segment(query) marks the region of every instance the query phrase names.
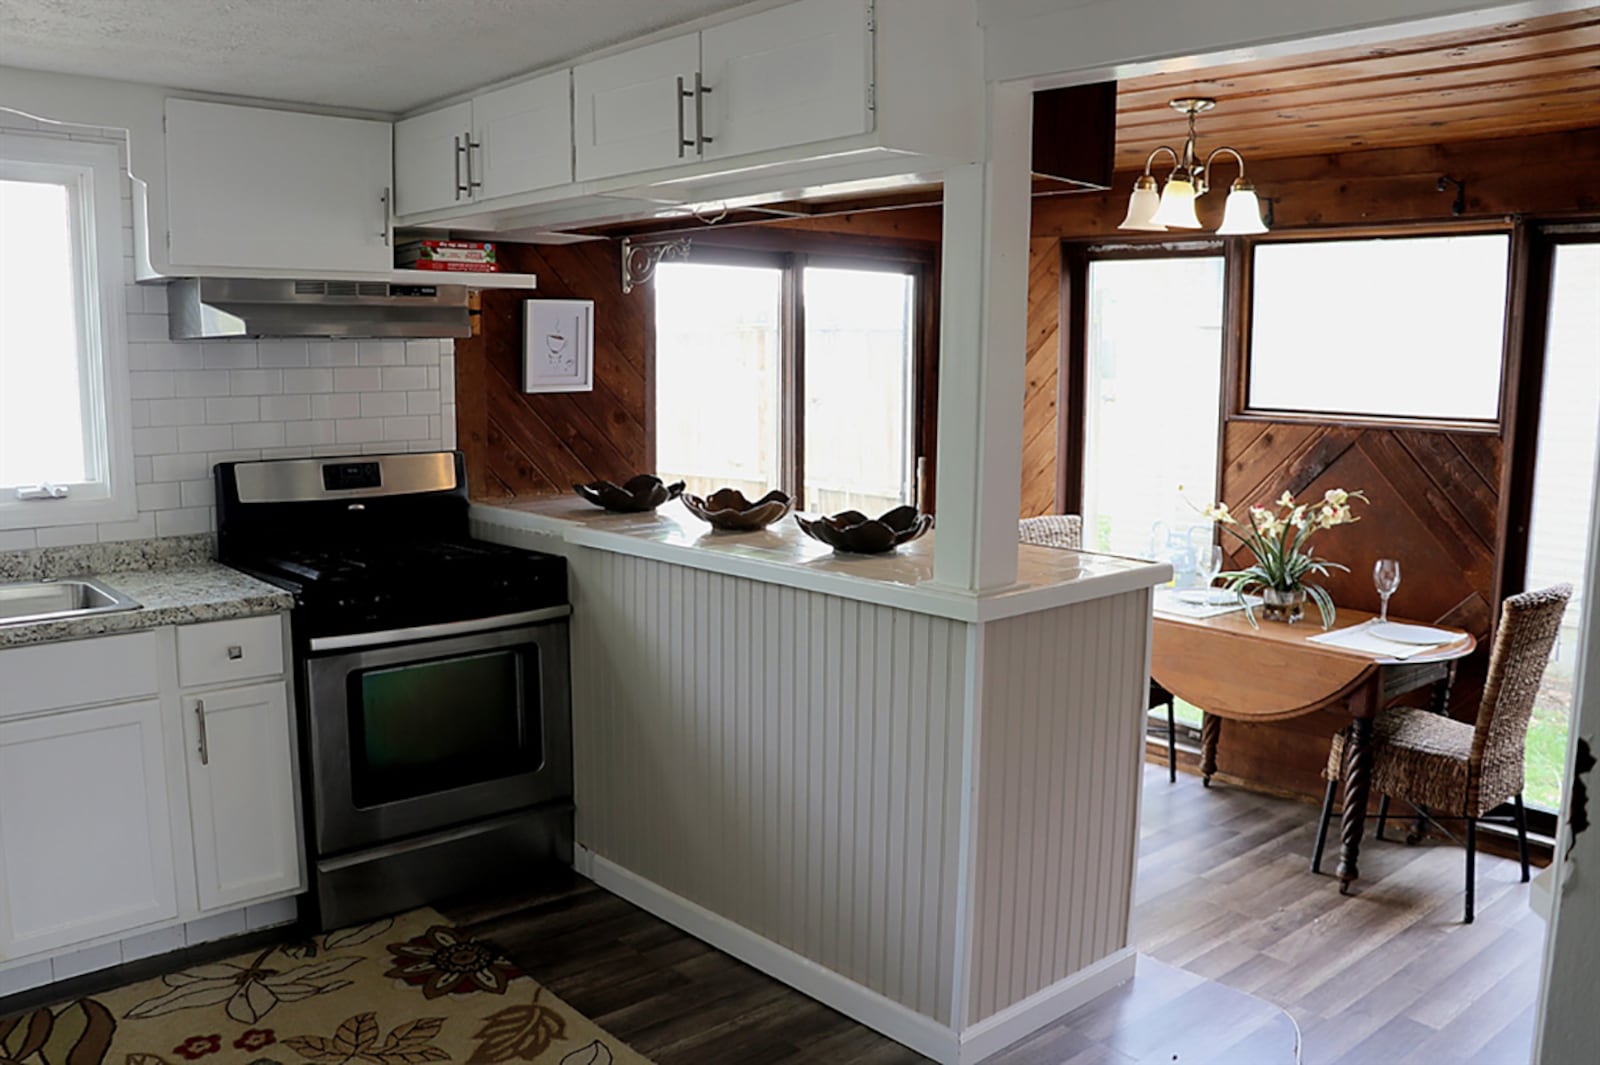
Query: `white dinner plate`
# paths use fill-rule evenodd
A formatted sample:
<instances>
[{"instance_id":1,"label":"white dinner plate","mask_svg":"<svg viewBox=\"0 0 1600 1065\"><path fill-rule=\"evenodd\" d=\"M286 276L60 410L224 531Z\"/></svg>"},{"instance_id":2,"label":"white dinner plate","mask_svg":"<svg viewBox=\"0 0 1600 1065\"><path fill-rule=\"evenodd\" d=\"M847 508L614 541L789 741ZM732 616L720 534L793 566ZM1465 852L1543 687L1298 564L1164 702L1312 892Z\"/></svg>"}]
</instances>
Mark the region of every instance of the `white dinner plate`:
<instances>
[{"instance_id":1,"label":"white dinner plate","mask_svg":"<svg viewBox=\"0 0 1600 1065\"><path fill-rule=\"evenodd\" d=\"M1396 642L1415 645L1430 645L1453 642L1459 637L1457 633L1430 627L1392 622L1377 622L1372 625L1370 631L1372 635Z\"/></svg>"}]
</instances>

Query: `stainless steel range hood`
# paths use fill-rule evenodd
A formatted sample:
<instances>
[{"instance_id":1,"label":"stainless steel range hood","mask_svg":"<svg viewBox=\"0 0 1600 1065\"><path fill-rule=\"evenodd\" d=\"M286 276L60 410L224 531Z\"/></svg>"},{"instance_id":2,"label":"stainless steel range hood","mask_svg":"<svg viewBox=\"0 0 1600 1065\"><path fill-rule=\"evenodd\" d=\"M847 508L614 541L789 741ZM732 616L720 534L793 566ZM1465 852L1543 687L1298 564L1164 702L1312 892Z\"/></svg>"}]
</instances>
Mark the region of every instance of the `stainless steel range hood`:
<instances>
[{"instance_id":1,"label":"stainless steel range hood","mask_svg":"<svg viewBox=\"0 0 1600 1065\"><path fill-rule=\"evenodd\" d=\"M169 332L173 340L239 337L288 338L455 338L471 336L471 316L466 285L276 279L206 278L179 278L168 284Z\"/></svg>"}]
</instances>

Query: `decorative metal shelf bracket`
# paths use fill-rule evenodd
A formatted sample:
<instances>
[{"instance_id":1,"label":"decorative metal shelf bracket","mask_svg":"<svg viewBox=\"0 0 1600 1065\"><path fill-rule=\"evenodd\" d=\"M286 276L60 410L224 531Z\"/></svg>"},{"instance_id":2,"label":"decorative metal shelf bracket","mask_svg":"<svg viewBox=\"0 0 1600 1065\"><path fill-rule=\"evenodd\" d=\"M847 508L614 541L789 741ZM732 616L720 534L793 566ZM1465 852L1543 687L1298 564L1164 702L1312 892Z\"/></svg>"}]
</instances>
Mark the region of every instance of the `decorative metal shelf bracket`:
<instances>
[{"instance_id":1,"label":"decorative metal shelf bracket","mask_svg":"<svg viewBox=\"0 0 1600 1065\"><path fill-rule=\"evenodd\" d=\"M621 249L621 287L624 294L630 293L636 285L647 284L652 280L660 263L663 259L685 261L690 257L691 239L687 237L675 239L644 243L634 243L631 238L623 238Z\"/></svg>"}]
</instances>

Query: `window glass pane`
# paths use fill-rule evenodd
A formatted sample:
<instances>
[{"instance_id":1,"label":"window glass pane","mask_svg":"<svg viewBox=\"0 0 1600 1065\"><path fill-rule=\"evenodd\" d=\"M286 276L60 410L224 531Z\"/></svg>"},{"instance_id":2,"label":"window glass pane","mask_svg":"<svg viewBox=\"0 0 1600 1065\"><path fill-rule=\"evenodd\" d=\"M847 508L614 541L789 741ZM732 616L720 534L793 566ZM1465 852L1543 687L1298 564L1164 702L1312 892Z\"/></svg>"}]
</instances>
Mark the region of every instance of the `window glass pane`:
<instances>
[{"instance_id":1,"label":"window glass pane","mask_svg":"<svg viewBox=\"0 0 1600 1065\"><path fill-rule=\"evenodd\" d=\"M687 481L689 492L703 495L722 487L736 487L752 499L781 484L781 355L779 331L782 273L780 269L696 264L662 264L656 274L656 400L657 466L662 478Z\"/></svg>"},{"instance_id":2,"label":"window glass pane","mask_svg":"<svg viewBox=\"0 0 1600 1065\"><path fill-rule=\"evenodd\" d=\"M1221 256L1092 261L1088 273L1088 348L1084 512L1085 548L1127 555L1169 557L1171 544L1194 542L1210 542L1209 529L1193 508L1215 498L1220 396L1224 267Z\"/></svg>"},{"instance_id":3,"label":"window glass pane","mask_svg":"<svg viewBox=\"0 0 1600 1065\"><path fill-rule=\"evenodd\" d=\"M915 280L904 273L842 269L807 268L804 272L805 341L805 418L804 507L831 514L850 508L874 516L913 500L913 385Z\"/></svg>"},{"instance_id":4,"label":"window glass pane","mask_svg":"<svg viewBox=\"0 0 1600 1065\"><path fill-rule=\"evenodd\" d=\"M76 483L91 479L94 471L87 470L80 375L81 326L77 300L73 206L67 185L47 182L0 180L0 359L0 487L44 482Z\"/></svg>"},{"instance_id":5,"label":"window glass pane","mask_svg":"<svg viewBox=\"0 0 1600 1065\"><path fill-rule=\"evenodd\" d=\"M1262 244L1255 247L1248 405L1251 409L1493 421L1498 415L1508 263L1508 236L1480 235Z\"/></svg>"},{"instance_id":6,"label":"window glass pane","mask_svg":"<svg viewBox=\"0 0 1600 1065\"><path fill-rule=\"evenodd\" d=\"M1597 435L1600 431L1600 244L1558 246L1555 251L1527 565L1527 588L1537 588L1570 581L1576 590L1565 616L1557 650L1544 675L1527 735L1526 802L1548 808L1559 809L1582 610L1588 530L1593 498Z\"/></svg>"}]
</instances>

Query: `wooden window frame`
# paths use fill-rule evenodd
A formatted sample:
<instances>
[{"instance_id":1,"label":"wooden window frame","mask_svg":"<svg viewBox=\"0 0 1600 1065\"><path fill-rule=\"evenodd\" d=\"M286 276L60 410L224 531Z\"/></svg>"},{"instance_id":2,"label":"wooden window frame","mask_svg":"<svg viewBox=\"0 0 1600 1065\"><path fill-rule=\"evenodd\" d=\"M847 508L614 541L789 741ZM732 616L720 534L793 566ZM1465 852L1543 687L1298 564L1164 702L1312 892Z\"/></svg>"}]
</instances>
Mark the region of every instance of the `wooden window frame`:
<instances>
[{"instance_id":1,"label":"wooden window frame","mask_svg":"<svg viewBox=\"0 0 1600 1065\"><path fill-rule=\"evenodd\" d=\"M934 512L938 360L939 283L939 247L931 243L808 231L752 228L694 235L689 263L772 268L782 271L779 329L780 339L780 478L795 496L797 509L805 508L805 458L804 361L805 306L801 277L806 267L872 270L912 276L915 290L915 308L912 324L912 455L911 488L914 503L926 512Z\"/></svg>"},{"instance_id":2,"label":"wooden window frame","mask_svg":"<svg viewBox=\"0 0 1600 1065\"><path fill-rule=\"evenodd\" d=\"M1229 276L1224 299L1234 304L1227 317L1230 353L1224 421L1310 424L1355 428L1409 429L1500 436L1510 410L1510 383L1515 377L1513 362L1519 300L1519 226L1513 219L1488 222L1438 223L1324 227L1285 231L1230 241L1236 273ZM1468 235L1503 235L1508 237L1499 391L1496 417L1489 419L1473 419L1392 415L1370 415L1348 412L1250 407L1248 400L1253 342L1253 309L1256 248L1270 244L1347 242L1368 239L1414 239Z\"/></svg>"}]
</instances>

